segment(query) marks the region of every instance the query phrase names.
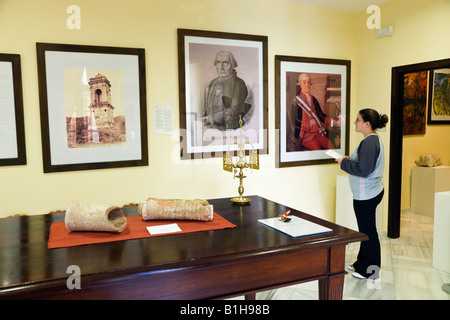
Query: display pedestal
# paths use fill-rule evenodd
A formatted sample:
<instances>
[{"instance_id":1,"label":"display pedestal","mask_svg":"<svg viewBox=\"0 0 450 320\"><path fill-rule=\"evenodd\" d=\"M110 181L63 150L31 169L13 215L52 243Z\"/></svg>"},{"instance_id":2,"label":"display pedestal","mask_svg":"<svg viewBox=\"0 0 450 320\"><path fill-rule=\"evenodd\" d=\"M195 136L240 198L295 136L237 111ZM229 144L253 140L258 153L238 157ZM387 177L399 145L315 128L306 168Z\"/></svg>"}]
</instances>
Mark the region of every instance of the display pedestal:
<instances>
[{"instance_id":1,"label":"display pedestal","mask_svg":"<svg viewBox=\"0 0 450 320\"><path fill-rule=\"evenodd\" d=\"M434 216L434 209L435 193L437 192L450 191L450 166L439 166L437 167L412 167L412 174L411 197L411 211L421 214L430 216Z\"/></svg>"},{"instance_id":2,"label":"display pedestal","mask_svg":"<svg viewBox=\"0 0 450 320\"><path fill-rule=\"evenodd\" d=\"M450 209L450 191L445 192L436 193L435 198L434 223L433 255L433 267L445 272L450 273Z\"/></svg>"},{"instance_id":3,"label":"display pedestal","mask_svg":"<svg viewBox=\"0 0 450 320\"><path fill-rule=\"evenodd\" d=\"M348 175L337 175L336 192L336 221L335 223L357 231L358 229L356 218L353 207L353 196L350 187L349 182ZM381 234L382 230L382 207L383 199L377 207L376 212L376 222L378 234Z\"/></svg>"}]
</instances>

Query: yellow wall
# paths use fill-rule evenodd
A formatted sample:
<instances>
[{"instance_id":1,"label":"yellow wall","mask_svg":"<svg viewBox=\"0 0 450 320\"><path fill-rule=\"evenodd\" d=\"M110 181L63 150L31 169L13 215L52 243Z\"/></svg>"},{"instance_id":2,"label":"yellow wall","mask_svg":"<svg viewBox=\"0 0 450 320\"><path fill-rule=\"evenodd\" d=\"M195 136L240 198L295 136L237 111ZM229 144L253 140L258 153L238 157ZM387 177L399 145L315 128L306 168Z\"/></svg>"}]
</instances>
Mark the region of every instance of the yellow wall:
<instances>
[{"instance_id":1,"label":"yellow wall","mask_svg":"<svg viewBox=\"0 0 450 320\"><path fill-rule=\"evenodd\" d=\"M16 213L39 214L54 210L65 209L71 200L78 199L113 203L119 205L141 201L150 196L160 197L207 198L236 196L238 182L228 173L223 171L220 159L180 161L177 157L179 145L177 135L154 135L153 130L153 107L160 105L174 106L174 123L178 125L178 85L177 28L196 29L262 35L268 36L269 52L269 155L261 155L262 169L249 174L244 183L246 194L257 194L329 220L334 221L336 175L343 174L336 164L275 169L275 134L274 55L285 55L343 59L352 60L351 89L351 121L360 107L374 107L390 116L390 80L392 67L412 63L447 58L450 52L450 43L446 41L449 28L450 3L446 0L396 0L381 7L382 26L394 24L394 37L375 40L375 31L366 29L367 13L348 13L306 6L281 0L132 0L126 1L0 0L0 52L21 54L28 165L24 166L0 167L0 217ZM140 167L43 174L42 166L36 52L35 42L134 47L146 48L149 167ZM75 3L81 7L81 30L68 30L66 26L66 7ZM361 139L360 134L350 133L350 149L355 148ZM389 128L382 136L388 158L389 154ZM385 173L385 185L388 186L388 163ZM385 214L387 206L387 195L385 201Z\"/></svg>"},{"instance_id":2,"label":"yellow wall","mask_svg":"<svg viewBox=\"0 0 450 320\"><path fill-rule=\"evenodd\" d=\"M113 203L118 205L145 200L149 196L161 197L208 198L233 196L237 194L238 181L229 173L223 171L220 159L182 161L178 159L179 148L177 135L154 135L153 130L153 107L160 105L174 106L174 123L178 126L178 81L177 28L196 29L262 35L267 35L269 40L269 155L261 156L262 169L249 174L244 183L246 194L257 194L334 221L335 177L339 172L337 165L328 165L299 168L275 169L274 54L345 59L354 59L353 14L320 9L277 0L193 0L67 1L1 0L0 8L0 52L21 54L22 66L28 165L0 168L0 217L16 213L39 214L66 208L71 200L78 199ZM35 42L134 47L146 48L149 167L141 167L43 174L42 163ZM81 30L67 30L67 7L75 3L81 7Z\"/></svg>"},{"instance_id":3,"label":"yellow wall","mask_svg":"<svg viewBox=\"0 0 450 320\"><path fill-rule=\"evenodd\" d=\"M353 110L363 107L370 107L375 108L390 116L391 84L392 67L450 58L450 39L447 34L450 29L450 1L444 0L395 0L381 6L381 28L390 25L394 25L394 36L384 38L376 38L373 30L358 28L357 41L356 78L356 104ZM438 126L427 126L427 134L423 136L407 136L403 139L402 202L402 208L410 208L410 181L411 169L420 154L434 152L440 153L445 165L449 165L450 157L450 125ZM390 126L385 133L379 133L385 144L387 160L384 177L386 191L388 188L389 160L389 144ZM387 197L385 197L384 206L384 229L387 225ZM357 23L361 25L368 15L361 14ZM357 144L359 140L351 137L353 144Z\"/></svg>"}]
</instances>

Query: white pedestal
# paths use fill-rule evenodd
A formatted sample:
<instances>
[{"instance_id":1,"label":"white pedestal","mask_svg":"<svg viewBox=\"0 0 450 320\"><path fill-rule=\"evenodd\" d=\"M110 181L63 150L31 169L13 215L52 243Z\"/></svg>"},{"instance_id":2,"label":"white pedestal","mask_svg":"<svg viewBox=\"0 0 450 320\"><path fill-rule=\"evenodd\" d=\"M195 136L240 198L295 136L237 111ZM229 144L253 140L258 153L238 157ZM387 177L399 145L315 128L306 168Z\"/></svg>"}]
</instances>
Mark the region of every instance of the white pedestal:
<instances>
[{"instance_id":1,"label":"white pedestal","mask_svg":"<svg viewBox=\"0 0 450 320\"><path fill-rule=\"evenodd\" d=\"M439 166L437 167L413 167L412 170L411 199L411 211L421 214L430 216L434 216L434 209L435 193L437 192L450 191L450 166Z\"/></svg>"},{"instance_id":2,"label":"white pedestal","mask_svg":"<svg viewBox=\"0 0 450 320\"><path fill-rule=\"evenodd\" d=\"M335 223L350 229L358 231L358 228L356 218L353 207L353 196L350 187L349 182L348 175L337 175L336 192L336 219ZM382 231L382 207L383 199L376 209L376 222L378 234L380 235Z\"/></svg>"},{"instance_id":3,"label":"white pedestal","mask_svg":"<svg viewBox=\"0 0 450 320\"><path fill-rule=\"evenodd\" d=\"M445 272L450 273L450 199L450 191L437 193L435 195L434 226L433 253L433 267Z\"/></svg>"}]
</instances>

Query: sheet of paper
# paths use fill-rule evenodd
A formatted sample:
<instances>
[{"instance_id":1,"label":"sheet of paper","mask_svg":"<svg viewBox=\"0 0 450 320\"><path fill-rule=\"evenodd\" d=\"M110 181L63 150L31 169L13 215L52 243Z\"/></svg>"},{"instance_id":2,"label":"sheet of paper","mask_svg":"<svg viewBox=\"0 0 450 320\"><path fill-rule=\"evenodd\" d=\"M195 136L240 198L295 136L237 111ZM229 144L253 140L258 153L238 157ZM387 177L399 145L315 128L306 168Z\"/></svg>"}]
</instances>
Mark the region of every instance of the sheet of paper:
<instances>
[{"instance_id":1,"label":"sheet of paper","mask_svg":"<svg viewBox=\"0 0 450 320\"><path fill-rule=\"evenodd\" d=\"M328 150L327 149L326 154L335 159L340 159L338 158L344 157L342 155L332 150Z\"/></svg>"},{"instance_id":2,"label":"sheet of paper","mask_svg":"<svg viewBox=\"0 0 450 320\"><path fill-rule=\"evenodd\" d=\"M173 107L171 106L155 106L154 109L154 133L157 134L172 134L173 128Z\"/></svg>"},{"instance_id":3,"label":"sheet of paper","mask_svg":"<svg viewBox=\"0 0 450 320\"><path fill-rule=\"evenodd\" d=\"M322 226L304 219L300 218L296 216L290 215L291 221L286 223L287 222L280 221L276 218L261 219L257 221L267 226L277 230L290 236L295 238L300 237L318 234L330 232L332 231L332 229Z\"/></svg>"},{"instance_id":4,"label":"sheet of paper","mask_svg":"<svg viewBox=\"0 0 450 320\"><path fill-rule=\"evenodd\" d=\"M174 224L168 224L164 225L154 226L147 227L148 232L152 235L162 234L178 232L182 231L176 223L172 223Z\"/></svg>"}]
</instances>

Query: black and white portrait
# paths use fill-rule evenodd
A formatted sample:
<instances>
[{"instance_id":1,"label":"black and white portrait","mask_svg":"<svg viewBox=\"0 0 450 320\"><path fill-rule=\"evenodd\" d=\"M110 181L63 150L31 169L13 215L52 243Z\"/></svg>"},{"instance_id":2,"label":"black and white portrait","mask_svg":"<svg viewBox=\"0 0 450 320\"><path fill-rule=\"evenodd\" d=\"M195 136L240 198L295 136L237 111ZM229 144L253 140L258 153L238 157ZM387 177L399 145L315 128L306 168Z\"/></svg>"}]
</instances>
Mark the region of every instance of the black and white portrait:
<instances>
[{"instance_id":1,"label":"black and white portrait","mask_svg":"<svg viewBox=\"0 0 450 320\"><path fill-rule=\"evenodd\" d=\"M259 41L252 41L188 36L184 36L184 59L185 75L184 79L185 95L185 122L186 135L185 140L188 153L218 152L225 151L228 145L239 138L241 124L244 139L250 142L258 149L263 148L264 122L264 91L263 44Z\"/></svg>"}]
</instances>

